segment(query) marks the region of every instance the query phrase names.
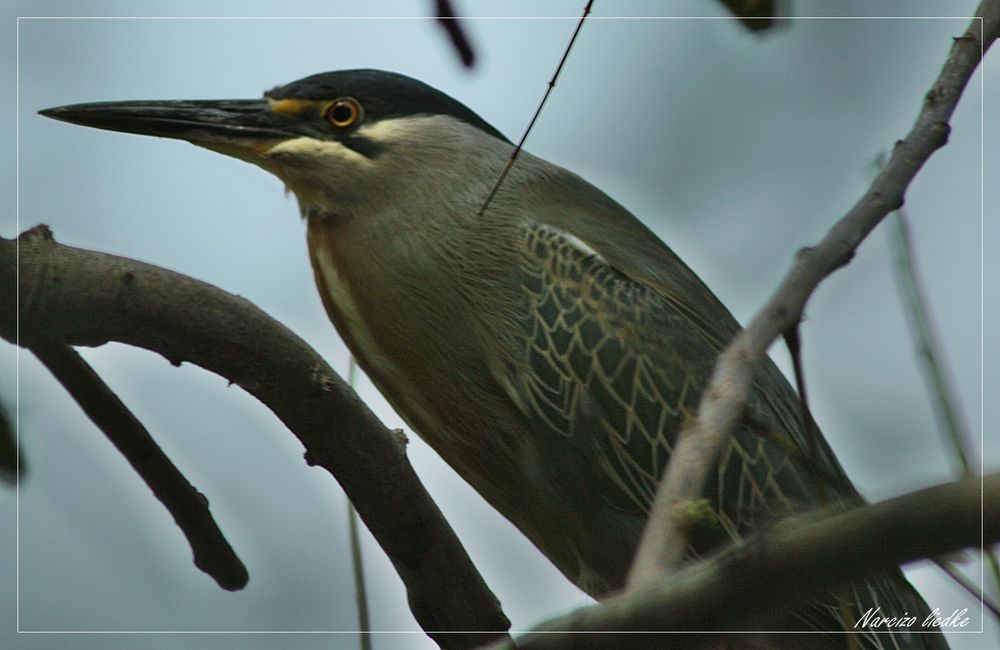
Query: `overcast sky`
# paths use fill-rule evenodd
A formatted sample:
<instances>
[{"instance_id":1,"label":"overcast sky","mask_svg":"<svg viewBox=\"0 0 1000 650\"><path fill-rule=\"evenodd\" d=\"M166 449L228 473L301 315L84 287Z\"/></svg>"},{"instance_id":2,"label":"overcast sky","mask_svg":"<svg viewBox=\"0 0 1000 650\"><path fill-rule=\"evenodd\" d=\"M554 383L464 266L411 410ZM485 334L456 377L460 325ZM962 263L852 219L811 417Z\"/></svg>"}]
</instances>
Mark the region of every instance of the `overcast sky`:
<instances>
[{"instance_id":1,"label":"overcast sky","mask_svg":"<svg viewBox=\"0 0 1000 650\"><path fill-rule=\"evenodd\" d=\"M38 109L85 100L254 98L270 87L325 70L374 66L415 76L461 100L512 139L520 137L570 36L584 1L457 2L458 11L512 18L468 20L465 24L480 57L475 71L463 70L438 26L424 18L431 2L323 2L4 2L3 79L3 237L46 222L59 241L152 262L242 295L295 331L346 373L348 353L322 310L307 261L303 224L279 180L249 165L183 143L81 128L41 118ZM901 16L971 15L977 2L795 2L795 15L880 16L861 20L796 20L766 38L749 35L731 20L679 20L723 15L713 2L598 2L526 147L537 155L576 171L633 211L695 269L743 322L750 318L788 268L797 248L813 243L865 191L876 156L906 134L951 45L969 19L905 19ZM191 564L188 546L168 515L79 409L32 357L3 342L0 400L19 411L20 442L30 469L17 492L0 484L0 646L19 648L352 648L355 624L344 495L325 471L304 465L301 446L267 410L235 386L188 364L177 369L155 354L120 345L81 350L212 505L214 515L250 571L250 585L240 593L225 593ZM817 421L860 490L873 501L947 480L957 474L927 394L895 279L888 228L880 226L850 265L823 284L809 304L803 329L807 375ZM1000 107L1000 66L993 51L961 100L948 146L933 157L906 195L917 257L968 425L990 468L1000 467L997 439L997 390L997 265L991 252L999 245L997 171L1000 131L989 119ZM518 629L589 601L412 434L408 456ZM378 649L434 647L416 628L394 571L366 531L364 541L373 621ZM927 567L910 573L932 606L947 612L967 606L975 630L984 625L979 606ZM389 427L405 426L364 378L358 391ZM986 620L988 634L953 635L955 649L996 648L997 627ZM311 17L269 20L225 17L278 15ZM67 632L66 636L14 634L14 630ZM345 630L341 637L287 632ZM771 355L787 370L786 353L776 345ZM234 637L207 631L271 631ZM82 634L95 631L135 631L143 634ZM994 183L982 193L983 171Z\"/></svg>"}]
</instances>

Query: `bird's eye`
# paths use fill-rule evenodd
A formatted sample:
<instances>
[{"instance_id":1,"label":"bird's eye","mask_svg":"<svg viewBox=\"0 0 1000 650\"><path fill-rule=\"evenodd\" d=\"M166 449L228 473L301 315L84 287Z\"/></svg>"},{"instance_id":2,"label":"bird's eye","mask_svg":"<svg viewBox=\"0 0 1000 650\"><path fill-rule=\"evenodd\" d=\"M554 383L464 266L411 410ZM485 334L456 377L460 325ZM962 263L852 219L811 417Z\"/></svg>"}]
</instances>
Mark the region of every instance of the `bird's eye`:
<instances>
[{"instance_id":1,"label":"bird's eye","mask_svg":"<svg viewBox=\"0 0 1000 650\"><path fill-rule=\"evenodd\" d=\"M337 127L344 128L348 127L356 123L360 118L362 113L360 104L352 98L342 98L333 102L327 107L325 116L328 122Z\"/></svg>"}]
</instances>

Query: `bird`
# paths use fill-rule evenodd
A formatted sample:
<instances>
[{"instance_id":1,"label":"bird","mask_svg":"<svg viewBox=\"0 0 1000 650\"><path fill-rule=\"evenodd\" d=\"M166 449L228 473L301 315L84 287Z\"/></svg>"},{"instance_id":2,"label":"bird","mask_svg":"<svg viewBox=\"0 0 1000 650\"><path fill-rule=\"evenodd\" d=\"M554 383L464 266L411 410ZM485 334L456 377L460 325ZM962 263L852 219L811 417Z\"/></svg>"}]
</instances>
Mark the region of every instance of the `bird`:
<instances>
[{"instance_id":1,"label":"bird","mask_svg":"<svg viewBox=\"0 0 1000 650\"><path fill-rule=\"evenodd\" d=\"M320 73L271 89L257 99L124 101L73 104L39 111L48 118L101 129L182 140L257 165L279 178L296 198L306 227L310 260L323 306L357 362L408 425L494 508L513 523L568 579L598 600L622 589L659 482L683 423L694 415L717 356L741 329L735 317L673 250L616 200L574 173L522 150L500 186L496 180L516 149L510 140L469 107L436 88L403 74L370 68ZM769 358L757 369L741 423L726 441L704 495L712 516L694 529L689 543L694 561L728 542L739 541L786 514L822 507L848 509L864 502L785 377ZM775 635L767 647L947 648L942 635L876 627L867 621L924 614L928 607L897 568L833 593L820 594L787 616L780 629L829 632L805 637Z\"/></svg>"}]
</instances>

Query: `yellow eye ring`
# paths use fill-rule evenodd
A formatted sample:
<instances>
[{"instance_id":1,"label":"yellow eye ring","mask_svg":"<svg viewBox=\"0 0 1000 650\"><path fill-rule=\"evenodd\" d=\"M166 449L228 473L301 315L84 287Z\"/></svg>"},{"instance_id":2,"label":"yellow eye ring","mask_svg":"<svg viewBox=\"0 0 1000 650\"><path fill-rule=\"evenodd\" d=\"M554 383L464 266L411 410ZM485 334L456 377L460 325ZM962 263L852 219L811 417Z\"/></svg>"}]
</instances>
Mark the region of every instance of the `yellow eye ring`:
<instances>
[{"instance_id":1,"label":"yellow eye ring","mask_svg":"<svg viewBox=\"0 0 1000 650\"><path fill-rule=\"evenodd\" d=\"M330 124L339 128L345 128L353 125L361 119L362 112L360 104L354 98L346 97L334 101L326 108L325 117Z\"/></svg>"}]
</instances>

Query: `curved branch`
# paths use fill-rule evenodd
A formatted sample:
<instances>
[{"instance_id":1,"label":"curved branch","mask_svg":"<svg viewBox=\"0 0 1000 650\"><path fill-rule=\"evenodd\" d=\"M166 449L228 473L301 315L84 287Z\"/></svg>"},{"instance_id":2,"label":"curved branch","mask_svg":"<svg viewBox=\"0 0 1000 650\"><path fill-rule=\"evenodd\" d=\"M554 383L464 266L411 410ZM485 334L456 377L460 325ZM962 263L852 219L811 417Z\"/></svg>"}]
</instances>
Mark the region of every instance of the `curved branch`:
<instances>
[{"instance_id":1,"label":"curved branch","mask_svg":"<svg viewBox=\"0 0 1000 650\"><path fill-rule=\"evenodd\" d=\"M770 299L718 359L712 378L702 397L697 417L680 432L672 457L660 486L628 580L630 588L647 580L656 581L661 574L681 564L688 546L679 504L699 498L722 445L742 416L754 372L773 340L800 322L807 300L822 280L849 261L858 245L892 211L902 206L906 189L927 159L948 140L949 120L967 84L986 50L1000 32L1000 0L984 0L965 35L957 38L939 76L925 98L923 106L906 140L897 142L891 156L864 196L838 221L815 247L800 249L793 266Z\"/></svg>"},{"instance_id":2,"label":"curved branch","mask_svg":"<svg viewBox=\"0 0 1000 650\"><path fill-rule=\"evenodd\" d=\"M0 335L13 342L29 347L35 341L59 340L72 345L98 346L113 340L156 351L175 364L188 361L222 376L243 388L271 409L305 445L307 462L327 469L341 485L406 584L410 606L419 624L444 648L470 647L502 635L510 624L455 535L413 471L394 433L383 426L357 396L307 344L246 300L180 274L129 259L57 244L46 226L24 233L17 241L0 239L0 304L14 304L16 286L20 291L17 318L9 309L0 314Z\"/></svg>"},{"instance_id":3,"label":"curved branch","mask_svg":"<svg viewBox=\"0 0 1000 650\"><path fill-rule=\"evenodd\" d=\"M731 547L717 555L676 573L669 581L653 582L548 622L516 641L492 647L538 650L640 648L663 648L665 635L649 632L672 631L668 641L672 649L718 647L720 632L766 630L772 618L817 592L861 579L903 563L1000 540L1000 472L982 478L977 477L934 487L850 511L824 516L818 513L785 519L742 545ZM908 627L914 631L932 631L936 627L918 620ZM596 634L616 630L636 631L636 634ZM979 519L985 499L985 519ZM801 647L814 645L807 637ZM692 634L705 629L718 633Z\"/></svg>"}]
</instances>

